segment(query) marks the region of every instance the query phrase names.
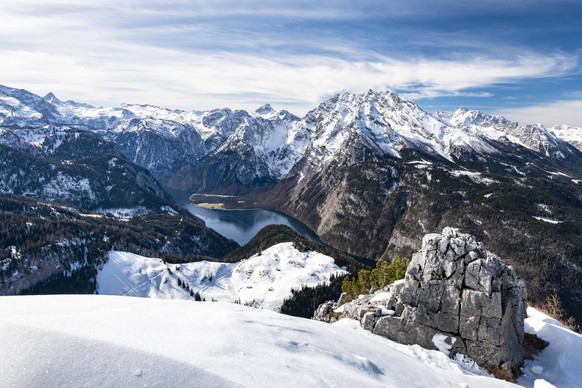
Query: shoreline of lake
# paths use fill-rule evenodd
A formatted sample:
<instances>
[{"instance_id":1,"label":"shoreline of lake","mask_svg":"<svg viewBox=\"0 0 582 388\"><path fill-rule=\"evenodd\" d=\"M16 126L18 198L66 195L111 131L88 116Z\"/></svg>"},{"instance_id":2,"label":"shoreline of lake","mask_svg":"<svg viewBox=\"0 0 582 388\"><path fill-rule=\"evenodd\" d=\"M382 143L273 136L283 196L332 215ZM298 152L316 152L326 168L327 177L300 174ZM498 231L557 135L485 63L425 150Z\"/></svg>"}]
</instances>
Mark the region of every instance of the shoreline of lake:
<instances>
[{"instance_id":1,"label":"shoreline of lake","mask_svg":"<svg viewBox=\"0 0 582 388\"><path fill-rule=\"evenodd\" d=\"M285 225L290 227L299 234L313 241L321 242L318 235L311 229L300 221L288 215L281 212L259 208L249 208L249 202L242 207L235 196L230 196L210 194L191 194L167 190L174 200L196 216L202 219L208 227L226 237L234 240L242 246L252 239L260 230L269 225ZM205 203L209 206L200 206Z\"/></svg>"}]
</instances>

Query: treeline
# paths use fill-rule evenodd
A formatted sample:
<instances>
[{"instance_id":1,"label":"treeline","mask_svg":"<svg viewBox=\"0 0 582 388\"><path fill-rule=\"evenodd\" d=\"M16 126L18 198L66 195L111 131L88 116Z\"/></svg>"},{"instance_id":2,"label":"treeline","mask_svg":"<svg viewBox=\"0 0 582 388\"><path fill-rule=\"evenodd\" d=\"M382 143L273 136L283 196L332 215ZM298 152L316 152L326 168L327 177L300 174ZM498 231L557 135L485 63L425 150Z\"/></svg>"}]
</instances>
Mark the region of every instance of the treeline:
<instances>
[{"instance_id":1,"label":"treeline","mask_svg":"<svg viewBox=\"0 0 582 388\"><path fill-rule=\"evenodd\" d=\"M342 280L341 291L347 293L346 303L356 298L360 295L369 293L383 288L393 283L397 280L404 278L410 260L404 259L397 257L390 263L384 260L379 260L375 268L371 270L361 269L356 275L351 277L347 276Z\"/></svg>"},{"instance_id":2,"label":"treeline","mask_svg":"<svg viewBox=\"0 0 582 388\"><path fill-rule=\"evenodd\" d=\"M376 268L370 269L361 269L352 276L331 276L329 284L321 284L315 287L308 287L304 286L297 290L293 288L291 297L284 300L283 304L280 313L307 318L311 318L318 306L327 301L332 300L338 300L343 291L347 293L346 302L353 300L362 294L366 294L375 290L381 289L399 279L404 278L410 260L395 258L392 263L382 260L377 261Z\"/></svg>"},{"instance_id":3,"label":"treeline","mask_svg":"<svg viewBox=\"0 0 582 388\"><path fill-rule=\"evenodd\" d=\"M304 286L297 290L292 288L292 296L284 300L280 312L284 314L289 315L306 318L311 318L319 305L329 300L337 300L341 294L342 281L343 277L331 276L329 284L321 284L315 287L308 287Z\"/></svg>"}]
</instances>

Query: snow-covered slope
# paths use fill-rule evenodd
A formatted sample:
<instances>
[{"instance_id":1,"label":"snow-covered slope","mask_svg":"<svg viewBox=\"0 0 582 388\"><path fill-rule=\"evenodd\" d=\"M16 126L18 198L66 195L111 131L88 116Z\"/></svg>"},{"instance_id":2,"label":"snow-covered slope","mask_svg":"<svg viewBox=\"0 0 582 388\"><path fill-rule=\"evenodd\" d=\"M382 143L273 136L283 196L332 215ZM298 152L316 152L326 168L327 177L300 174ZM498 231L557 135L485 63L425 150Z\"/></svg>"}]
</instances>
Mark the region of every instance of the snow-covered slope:
<instances>
[{"instance_id":1,"label":"snow-covered slope","mask_svg":"<svg viewBox=\"0 0 582 388\"><path fill-rule=\"evenodd\" d=\"M0 297L0 385L57 387L70 386L184 386L322 387L326 386L349 387L361 386L372 387L509 387L513 384L470 372L439 352L425 350L417 346L404 346L364 331L356 322L344 320L332 325L227 303L201 303L185 301L118 297L117 296L67 296Z\"/></svg>"},{"instance_id":2,"label":"snow-covered slope","mask_svg":"<svg viewBox=\"0 0 582 388\"><path fill-rule=\"evenodd\" d=\"M223 263L206 261L181 264L166 264L161 260L124 252L113 251L109 252L109 261L97 275L97 289L100 294L144 297L166 299L194 299L196 292L207 301L217 301L236 302L245 305L279 311L284 299L291 296L291 289L297 289L304 285L313 287L319 284L328 282L331 275L338 275L347 273L336 265L331 257L315 252L301 252L294 248L292 243L280 243L265 250L261 253L238 263Z\"/></svg>"},{"instance_id":3,"label":"snow-covered slope","mask_svg":"<svg viewBox=\"0 0 582 388\"><path fill-rule=\"evenodd\" d=\"M527 311L528 317L525 321L525 331L532 334L536 334L540 337L549 342L549 346L534 360L526 361L523 369L525 374L517 381L520 385L545 387L551 385L543 385L541 380L545 380L557 387L579 387L582 383L582 348L582 335L573 332L559 322L536 309L530 307Z\"/></svg>"},{"instance_id":4,"label":"snow-covered slope","mask_svg":"<svg viewBox=\"0 0 582 388\"><path fill-rule=\"evenodd\" d=\"M304 120L306 128L311 128L313 132L311 147L309 149L312 158L316 158L320 162L328 163L340 155L351 153L355 155L364 147L378 154L399 157L399 151L404 148L414 148L429 149L443 156L447 156L447 146L446 125L432 117L415 104L392 92L375 92L371 90L364 94L341 93L323 103L316 109L308 113Z\"/></svg>"},{"instance_id":5,"label":"snow-covered slope","mask_svg":"<svg viewBox=\"0 0 582 388\"><path fill-rule=\"evenodd\" d=\"M582 151L582 128L578 127L573 127L566 125L562 125L560 126L556 126L551 128L552 132L558 137L563 140L573 145L577 148Z\"/></svg>"}]
</instances>

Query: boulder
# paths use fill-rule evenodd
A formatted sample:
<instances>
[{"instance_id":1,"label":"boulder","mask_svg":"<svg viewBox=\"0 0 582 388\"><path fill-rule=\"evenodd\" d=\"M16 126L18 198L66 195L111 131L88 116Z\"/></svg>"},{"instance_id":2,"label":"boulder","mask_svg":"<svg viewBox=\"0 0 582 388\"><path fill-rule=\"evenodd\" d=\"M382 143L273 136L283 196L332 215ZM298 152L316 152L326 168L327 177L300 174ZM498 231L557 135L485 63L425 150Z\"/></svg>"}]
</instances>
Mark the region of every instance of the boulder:
<instances>
[{"instance_id":1,"label":"boulder","mask_svg":"<svg viewBox=\"0 0 582 388\"><path fill-rule=\"evenodd\" d=\"M526 291L524 282L499 258L486 250L484 246L471 235L463 234L452 228L445 228L441 234L427 234L422 241L422 249L413 255L404 279L378 292L378 297L371 295L364 296L340 307L338 303L327 307L334 312L334 320L344 317L357 319L364 328L374 333L405 344L417 344L426 348L444 351L452 357L460 353L471 358L481 366L494 369L500 367L515 376L523 362L524 319L526 315Z\"/></svg>"}]
</instances>

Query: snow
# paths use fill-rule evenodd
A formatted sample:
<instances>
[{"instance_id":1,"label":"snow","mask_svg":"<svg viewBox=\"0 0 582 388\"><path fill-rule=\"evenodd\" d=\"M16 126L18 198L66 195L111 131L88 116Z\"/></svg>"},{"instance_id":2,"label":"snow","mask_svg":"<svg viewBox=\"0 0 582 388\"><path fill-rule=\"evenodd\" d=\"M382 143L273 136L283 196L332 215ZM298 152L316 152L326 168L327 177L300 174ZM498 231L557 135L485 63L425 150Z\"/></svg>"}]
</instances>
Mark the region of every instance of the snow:
<instances>
[{"instance_id":1,"label":"snow","mask_svg":"<svg viewBox=\"0 0 582 388\"><path fill-rule=\"evenodd\" d=\"M554 134L561 139L570 143L576 147L580 150L582 150L582 128L578 127L573 127L566 125L562 125L560 126L556 126L551 129Z\"/></svg>"},{"instance_id":2,"label":"snow","mask_svg":"<svg viewBox=\"0 0 582 388\"><path fill-rule=\"evenodd\" d=\"M104 214L110 215L122 221L129 221L131 218L147 214L148 210L143 206L139 206L134 208L115 208L101 209L97 209L97 212Z\"/></svg>"},{"instance_id":3,"label":"snow","mask_svg":"<svg viewBox=\"0 0 582 388\"><path fill-rule=\"evenodd\" d=\"M410 164L425 165L429 166L433 164L432 163L428 161L422 160L414 160L416 161L411 161L406 164Z\"/></svg>"},{"instance_id":4,"label":"snow","mask_svg":"<svg viewBox=\"0 0 582 388\"><path fill-rule=\"evenodd\" d=\"M490 185L494 183L498 183L498 182L494 180L489 178L483 177L481 173L468 171L464 170L452 170L454 171L450 171L450 174L455 177L465 176L469 178L476 183L481 184Z\"/></svg>"},{"instance_id":5,"label":"snow","mask_svg":"<svg viewBox=\"0 0 582 388\"><path fill-rule=\"evenodd\" d=\"M173 208L169 206L161 206L160 209L161 210L171 215L178 215L178 212Z\"/></svg>"},{"instance_id":6,"label":"snow","mask_svg":"<svg viewBox=\"0 0 582 388\"><path fill-rule=\"evenodd\" d=\"M168 264L159 259L149 258L126 252L113 251L109 252L109 260L98 273L97 280L98 290L100 294L170 299L193 299L190 290L208 301L214 300L218 301L235 302L245 305L279 311L284 299L291 297L291 290L299 288L303 285L312 287L328 282L331 275L340 275L348 273L335 265L332 258L316 252L301 252L295 249L292 243L280 243L267 249L262 252L238 263L224 263L205 261L181 264ZM181 284L188 285L185 289Z\"/></svg>"},{"instance_id":7,"label":"snow","mask_svg":"<svg viewBox=\"0 0 582 388\"><path fill-rule=\"evenodd\" d=\"M51 96L44 98L33 98L34 104L26 101L34 95L22 95L22 91L5 89L0 99L0 113L7 115L5 119L24 128L9 131L20 141L40 148L51 131L57 136L57 128L82 127L93 131L114 142L122 133L154 133L162 137L188 141L195 160L221 152L245 153L249 148L253 150L255 158L251 167L256 178L273 178L279 180L285 178L303 157L307 157L308 165L334 163L339 155L364 146L377 154L399 157L403 148L415 148L453 161L452 154L459 148L471 149L481 153L499 153L490 140L510 142L547 154L551 151L555 157L565 157L569 150L560 145L558 138L542 126L521 126L504 118L462 108L452 113L436 112L431 115L412 102L392 92L342 93L325 102L301 119L283 110L277 112L268 104L251 113L225 108L204 112L176 110L150 105L125 104L111 108L94 107L69 101L63 102ZM579 140L580 129L562 127L554 130ZM47 117L39 111L38 99L48 106L50 102L55 110ZM139 162L142 151L138 148L130 157L135 162ZM420 170L431 163L422 160L414 166ZM62 141L63 135L54 137L56 146Z\"/></svg>"},{"instance_id":8,"label":"snow","mask_svg":"<svg viewBox=\"0 0 582 388\"><path fill-rule=\"evenodd\" d=\"M5 258L7 259L0 260L0 271L6 271L12 262L12 259L10 258Z\"/></svg>"},{"instance_id":9,"label":"snow","mask_svg":"<svg viewBox=\"0 0 582 388\"><path fill-rule=\"evenodd\" d=\"M78 195L82 195L90 200L94 200L95 196L88 178L82 178L74 177L58 172L57 176L53 178L43 186L42 190L47 198L58 200L69 199Z\"/></svg>"},{"instance_id":10,"label":"snow","mask_svg":"<svg viewBox=\"0 0 582 388\"><path fill-rule=\"evenodd\" d=\"M559 322L536 309L530 307L526 310L528 317L525 321L525 331L537 335L551 344L533 360L524 362L524 375L518 380L519 384L526 386L545 387L549 386L564 387L579 387L582 380L582 339L582 335L572 332Z\"/></svg>"},{"instance_id":11,"label":"snow","mask_svg":"<svg viewBox=\"0 0 582 388\"><path fill-rule=\"evenodd\" d=\"M549 171L548 173L551 175L557 176L561 176L573 179L573 178L568 175L561 172L553 172Z\"/></svg>"},{"instance_id":12,"label":"snow","mask_svg":"<svg viewBox=\"0 0 582 388\"><path fill-rule=\"evenodd\" d=\"M546 213L552 214L552 212L549 206L545 204L541 203L537 203L536 206L537 208Z\"/></svg>"},{"instance_id":13,"label":"snow","mask_svg":"<svg viewBox=\"0 0 582 388\"><path fill-rule=\"evenodd\" d=\"M372 302L379 302L384 300L388 300L391 296L391 293L382 291L375 294L373 298L369 301Z\"/></svg>"},{"instance_id":14,"label":"snow","mask_svg":"<svg viewBox=\"0 0 582 388\"><path fill-rule=\"evenodd\" d=\"M533 218L534 218L541 221L553 224L558 224L564 222L562 221L557 220L541 217L533 216Z\"/></svg>"},{"instance_id":15,"label":"snow","mask_svg":"<svg viewBox=\"0 0 582 388\"><path fill-rule=\"evenodd\" d=\"M441 333L436 333L435 335L434 333L432 340L433 344L437 347L437 349L447 355L449 355L450 351L451 350L453 345L456 341L456 337L449 337L448 335ZM446 343L448 339L450 343Z\"/></svg>"},{"instance_id":16,"label":"snow","mask_svg":"<svg viewBox=\"0 0 582 388\"><path fill-rule=\"evenodd\" d=\"M102 214L88 214L78 213L80 217L97 218L102 218L105 216Z\"/></svg>"},{"instance_id":17,"label":"snow","mask_svg":"<svg viewBox=\"0 0 582 388\"><path fill-rule=\"evenodd\" d=\"M507 382L472 373L440 352L396 343L363 330L356 321L344 320L332 325L227 303L198 302L89 295L64 296L16 296L0 297L0 363L2 385L55 387L72 386L213 386L292 387L352 386L385 387L506 387L515 386Z\"/></svg>"}]
</instances>

